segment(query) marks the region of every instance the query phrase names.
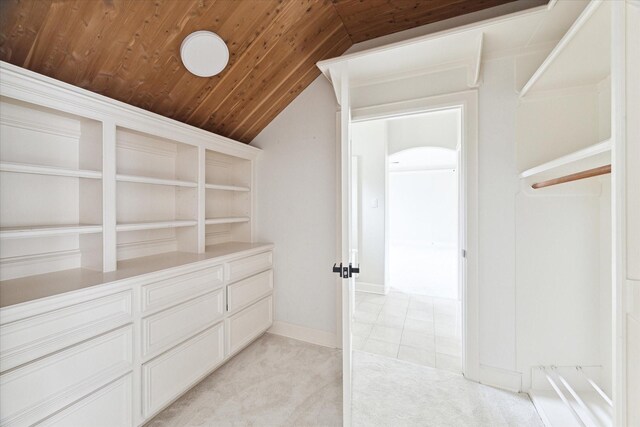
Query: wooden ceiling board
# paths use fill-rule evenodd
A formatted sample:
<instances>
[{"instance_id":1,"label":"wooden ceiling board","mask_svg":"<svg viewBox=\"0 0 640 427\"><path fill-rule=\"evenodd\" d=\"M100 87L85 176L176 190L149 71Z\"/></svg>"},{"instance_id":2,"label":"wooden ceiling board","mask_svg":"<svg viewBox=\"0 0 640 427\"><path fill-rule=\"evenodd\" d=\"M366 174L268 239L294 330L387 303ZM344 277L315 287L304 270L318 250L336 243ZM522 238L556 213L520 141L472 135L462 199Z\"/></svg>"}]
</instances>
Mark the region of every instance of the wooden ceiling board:
<instances>
[{"instance_id":1,"label":"wooden ceiling board","mask_svg":"<svg viewBox=\"0 0 640 427\"><path fill-rule=\"evenodd\" d=\"M357 43L396 32L439 21L511 2L516 0L332 0L353 42Z\"/></svg>"},{"instance_id":2,"label":"wooden ceiling board","mask_svg":"<svg viewBox=\"0 0 640 427\"><path fill-rule=\"evenodd\" d=\"M183 122L248 143L302 91L319 75L317 61L342 55L353 43L512 1L507 0L166 0L0 0L0 59L25 68ZM209 30L218 33L228 45L230 54L229 64L218 76L203 78L190 74L181 63L179 47L187 35L198 30Z\"/></svg>"}]
</instances>

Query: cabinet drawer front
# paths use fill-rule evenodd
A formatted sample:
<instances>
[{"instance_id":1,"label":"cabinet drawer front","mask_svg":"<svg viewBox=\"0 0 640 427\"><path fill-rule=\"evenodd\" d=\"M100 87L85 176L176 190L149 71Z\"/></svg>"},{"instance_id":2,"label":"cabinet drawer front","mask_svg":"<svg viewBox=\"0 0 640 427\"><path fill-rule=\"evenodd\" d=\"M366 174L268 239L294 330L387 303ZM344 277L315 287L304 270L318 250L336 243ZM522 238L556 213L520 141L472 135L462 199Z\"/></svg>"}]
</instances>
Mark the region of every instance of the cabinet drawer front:
<instances>
[{"instance_id":1,"label":"cabinet drawer front","mask_svg":"<svg viewBox=\"0 0 640 427\"><path fill-rule=\"evenodd\" d=\"M238 313L226 319L227 325L229 354L233 354L269 328L272 323L272 297L270 296L252 305Z\"/></svg>"},{"instance_id":2,"label":"cabinet drawer front","mask_svg":"<svg viewBox=\"0 0 640 427\"><path fill-rule=\"evenodd\" d=\"M223 270L223 266L219 265L179 276L142 286L142 311L147 312L167 307L187 300L196 296L213 290L222 286L224 281Z\"/></svg>"},{"instance_id":3,"label":"cabinet drawer front","mask_svg":"<svg viewBox=\"0 0 640 427\"><path fill-rule=\"evenodd\" d=\"M228 263L228 281L234 281L262 271L272 267L272 251L267 252L255 255L234 261Z\"/></svg>"},{"instance_id":4,"label":"cabinet drawer front","mask_svg":"<svg viewBox=\"0 0 640 427\"><path fill-rule=\"evenodd\" d=\"M144 364L142 368L143 394L143 407L144 417L147 418L192 386L196 381L219 365L224 360L224 330L222 322L199 334L177 347Z\"/></svg>"},{"instance_id":5,"label":"cabinet drawer front","mask_svg":"<svg viewBox=\"0 0 640 427\"><path fill-rule=\"evenodd\" d=\"M227 291L228 311L231 312L249 304L264 296L273 290L273 270L267 271L237 282L228 286Z\"/></svg>"},{"instance_id":6,"label":"cabinet drawer front","mask_svg":"<svg viewBox=\"0 0 640 427\"><path fill-rule=\"evenodd\" d=\"M71 426L116 427L127 427L132 425L132 381L130 373L90 395L68 408L39 424L43 426L54 426L58 427Z\"/></svg>"},{"instance_id":7,"label":"cabinet drawer front","mask_svg":"<svg viewBox=\"0 0 640 427\"><path fill-rule=\"evenodd\" d=\"M143 357L147 358L171 347L210 325L222 319L224 312L224 288L215 291L169 309L162 311L142 320L143 348Z\"/></svg>"},{"instance_id":8,"label":"cabinet drawer front","mask_svg":"<svg viewBox=\"0 0 640 427\"><path fill-rule=\"evenodd\" d=\"M46 417L130 371L132 366L132 325L120 329L54 354L4 374L0 376L0 411L1 417L0 424L23 425L30 425Z\"/></svg>"},{"instance_id":9,"label":"cabinet drawer front","mask_svg":"<svg viewBox=\"0 0 640 427\"><path fill-rule=\"evenodd\" d=\"M87 301L0 326L0 368L2 372L72 345L115 328L131 322L132 316L132 291L123 292Z\"/></svg>"}]
</instances>

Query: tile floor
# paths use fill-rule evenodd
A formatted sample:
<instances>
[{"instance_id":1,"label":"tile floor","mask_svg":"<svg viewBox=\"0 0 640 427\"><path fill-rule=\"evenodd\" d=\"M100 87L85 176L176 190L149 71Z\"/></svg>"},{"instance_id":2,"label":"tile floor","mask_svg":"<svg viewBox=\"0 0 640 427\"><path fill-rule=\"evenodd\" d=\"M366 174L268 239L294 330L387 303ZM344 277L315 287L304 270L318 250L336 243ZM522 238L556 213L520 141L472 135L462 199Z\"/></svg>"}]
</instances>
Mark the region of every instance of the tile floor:
<instances>
[{"instance_id":1,"label":"tile floor","mask_svg":"<svg viewBox=\"0 0 640 427\"><path fill-rule=\"evenodd\" d=\"M352 325L354 349L428 366L461 373L461 308L459 301L406 293L392 289L388 295L381 295L362 292L356 292L354 317Z\"/></svg>"}]
</instances>

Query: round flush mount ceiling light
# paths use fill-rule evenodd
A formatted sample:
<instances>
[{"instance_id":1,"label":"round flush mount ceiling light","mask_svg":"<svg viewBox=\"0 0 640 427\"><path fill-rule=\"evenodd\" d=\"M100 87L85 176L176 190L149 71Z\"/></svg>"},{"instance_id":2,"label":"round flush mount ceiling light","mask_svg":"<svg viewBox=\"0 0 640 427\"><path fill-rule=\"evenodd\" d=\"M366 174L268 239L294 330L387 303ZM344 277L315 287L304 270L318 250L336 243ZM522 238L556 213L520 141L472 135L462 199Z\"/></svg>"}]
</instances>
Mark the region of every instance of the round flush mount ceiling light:
<instances>
[{"instance_id":1,"label":"round flush mount ceiling light","mask_svg":"<svg viewBox=\"0 0 640 427\"><path fill-rule=\"evenodd\" d=\"M221 72L227 65L229 58L229 51L224 41L215 33L208 31L197 31L187 36L182 43L180 50L182 62L189 72L197 76L204 77L211 77Z\"/></svg>"}]
</instances>

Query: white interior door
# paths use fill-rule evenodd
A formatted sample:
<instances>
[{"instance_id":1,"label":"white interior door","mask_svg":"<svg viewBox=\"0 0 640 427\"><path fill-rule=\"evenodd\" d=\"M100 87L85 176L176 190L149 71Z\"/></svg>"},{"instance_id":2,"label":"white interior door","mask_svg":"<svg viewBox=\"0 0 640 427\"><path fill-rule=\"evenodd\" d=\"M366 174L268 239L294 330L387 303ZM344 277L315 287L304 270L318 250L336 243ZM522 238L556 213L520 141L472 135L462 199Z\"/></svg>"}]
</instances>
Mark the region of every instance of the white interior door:
<instances>
[{"instance_id":1,"label":"white interior door","mask_svg":"<svg viewBox=\"0 0 640 427\"><path fill-rule=\"evenodd\" d=\"M343 379L343 426L351 426L352 392L352 345L351 324L354 307L355 291L355 277L351 272L350 266L357 266L357 241L354 237L356 231L353 216L354 184L353 177L351 147L351 119L349 98L348 77L344 75L341 82L340 101L341 108L340 117L341 183L341 234L342 238L341 251L342 273L342 311Z\"/></svg>"}]
</instances>

